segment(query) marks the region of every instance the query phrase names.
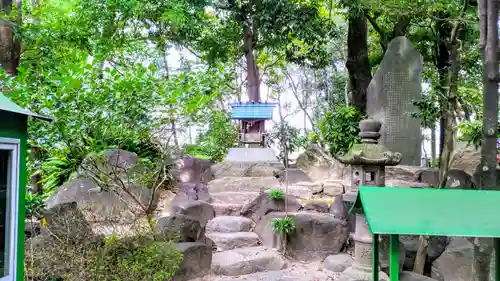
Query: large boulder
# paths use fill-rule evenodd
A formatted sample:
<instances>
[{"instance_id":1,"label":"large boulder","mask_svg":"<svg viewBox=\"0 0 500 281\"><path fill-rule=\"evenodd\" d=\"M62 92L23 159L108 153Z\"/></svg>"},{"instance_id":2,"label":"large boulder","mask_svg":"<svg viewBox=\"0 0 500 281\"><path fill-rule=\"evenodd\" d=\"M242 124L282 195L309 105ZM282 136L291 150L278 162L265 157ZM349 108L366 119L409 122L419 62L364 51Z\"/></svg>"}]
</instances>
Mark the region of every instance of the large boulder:
<instances>
[{"instance_id":1,"label":"large boulder","mask_svg":"<svg viewBox=\"0 0 500 281\"><path fill-rule=\"evenodd\" d=\"M397 180L405 181L410 182L415 182L416 180L416 176L419 170L421 170L421 167L417 166L396 165L398 166L388 166L386 167L386 171L385 173L386 179Z\"/></svg>"},{"instance_id":2,"label":"large boulder","mask_svg":"<svg viewBox=\"0 0 500 281\"><path fill-rule=\"evenodd\" d=\"M173 204L176 204L176 202L185 201L194 201L198 200L206 202L211 202L211 198L206 184L199 182L181 182L176 194L173 200Z\"/></svg>"},{"instance_id":3,"label":"large boulder","mask_svg":"<svg viewBox=\"0 0 500 281\"><path fill-rule=\"evenodd\" d=\"M182 243L177 243L177 249L183 254L183 260L181 265L179 271L172 279L172 281L185 281L193 279L193 278L202 277L210 273L212 262L212 248L206 244L194 242L186 242Z\"/></svg>"},{"instance_id":4,"label":"large boulder","mask_svg":"<svg viewBox=\"0 0 500 281\"><path fill-rule=\"evenodd\" d=\"M214 178L213 174L211 170L212 165L213 165L212 161L205 159L201 159L193 157L187 156L176 161L177 165L176 168L171 171L171 173L176 180L180 182L201 182L206 184Z\"/></svg>"},{"instance_id":5,"label":"large boulder","mask_svg":"<svg viewBox=\"0 0 500 281\"><path fill-rule=\"evenodd\" d=\"M96 155L87 157L82 163L75 178L60 186L57 191L47 202L47 208L50 209L66 203L75 203L77 207L94 232L108 235L112 233L124 234L134 230L138 225L138 221L142 225L147 209L156 209L158 204L158 193L154 193L152 189L142 187L139 182L133 182L126 179L133 178L140 173L142 168L138 161L138 156L134 153L121 150L109 150ZM107 182L107 186L100 186L96 184L95 178Z\"/></svg>"},{"instance_id":6,"label":"large boulder","mask_svg":"<svg viewBox=\"0 0 500 281\"><path fill-rule=\"evenodd\" d=\"M180 242L188 242L203 241L205 233L204 229L200 222L194 218L186 215L178 214L173 214L173 215L162 217L157 220L156 227L157 232L174 238Z\"/></svg>"},{"instance_id":7,"label":"large boulder","mask_svg":"<svg viewBox=\"0 0 500 281\"><path fill-rule=\"evenodd\" d=\"M206 228L207 232L229 233L238 232L249 232L253 224L252 220L244 217L234 216L220 216L216 217L208 222Z\"/></svg>"},{"instance_id":8,"label":"large boulder","mask_svg":"<svg viewBox=\"0 0 500 281\"><path fill-rule=\"evenodd\" d=\"M269 177L225 177L216 179L212 181L208 184L208 188L210 193L226 192L260 192L280 185L278 179L273 176Z\"/></svg>"},{"instance_id":9,"label":"large boulder","mask_svg":"<svg viewBox=\"0 0 500 281\"><path fill-rule=\"evenodd\" d=\"M173 205L172 214L180 214L188 216L200 222L200 223L204 228L208 221L215 217L215 211L212 205L203 201L198 200L196 201L187 200L178 202Z\"/></svg>"},{"instance_id":10,"label":"large boulder","mask_svg":"<svg viewBox=\"0 0 500 281\"><path fill-rule=\"evenodd\" d=\"M269 194L265 193L261 193L259 196L249 203L242 208L241 215L245 217L251 218L254 222L258 222L261 218L269 213L274 212L283 212L287 211L292 212L296 212L302 208L302 206L298 200L294 196L290 195L286 195L284 200L275 200L270 198Z\"/></svg>"},{"instance_id":11,"label":"large boulder","mask_svg":"<svg viewBox=\"0 0 500 281\"><path fill-rule=\"evenodd\" d=\"M70 181L60 187L53 197L48 200L47 205L49 209L68 203L74 203L82 214L94 232L107 235L114 233L118 230L124 234L132 231L137 225L138 220L145 217L145 213L143 207L148 205L151 201L153 193L150 189L143 188L139 186L130 185L127 191L123 189L107 190L103 190L96 185L93 181L86 179L81 179L77 178ZM153 204L156 205L157 200L153 197ZM138 199L139 205L135 199Z\"/></svg>"},{"instance_id":12,"label":"large boulder","mask_svg":"<svg viewBox=\"0 0 500 281\"><path fill-rule=\"evenodd\" d=\"M328 179L341 179L348 174L348 170L344 165L334 158L330 156L326 150L315 144L310 144L304 152L300 154L296 160L296 164L297 168L308 171L308 176L313 179L317 180Z\"/></svg>"},{"instance_id":13,"label":"large boulder","mask_svg":"<svg viewBox=\"0 0 500 281\"><path fill-rule=\"evenodd\" d=\"M482 171L481 166L481 152L480 148L476 149L472 147L467 147L465 148L454 150L451 156L449 170L460 170L466 173L471 177L471 181L474 187L478 187ZM497 177L497 184L500 184L500 177ZM497 174L500 170L500 169L497 165Z\"/></svg>"},{"instance_id":14,"label":"large boulder","mask_svg":"<svg viewBox=\"0 0 500 281\"><path fill-rule=\"evenodd\" d=\"M249 274L262 271L268 271L281 270L285 266L285 262L277 252L261 247L250 247L246 248L239 248L213 254L212 265L212 272L218 275L231 276L236 276Z\"/></svg>"},{"instance_id":15,"label":"large boulder","mask_svg":"<svg viewBox=\"0 0 500 281\"><path fill-rule=\"evenodd\" d=\"M418 235L401 235L399 240L403 243L406 250L406 258L404 262L404 270L412 270L414 265L415 260L417 251L420 244L419 237ZM429 266L444 252L449 242L449 238L445 236L430 236L427 250L426 265Z\"/></svg>"},{"instance_id":16,"label":"large boulder","mask_svg":"<svg viewBox=\"0 0 500 281\"><path fill-rule=\"evenodd\" d=\"M436 168L423 168L419 170L418 170L415 175L415 179L419 182L425 183L429 186L433 187L437 187L439 184L439 170Z\"/></svg>"},{"instance_id":17,"label":"large boulder","mask_svg":"<svg viewBox=\"0 0 500 281\"><path fill-rule=\"evenodd\" d=\"M312 180L311 179L303 170L295 168L289 168L287 169L280 169L275 175L282 184L288 183L290 185L296 184L300 182L309 182Z\"/></svg>"},{"instance_id":18,"label":"large boulder","mask_svg":"<svg viewBox=\"0 0 500 281\"><path fill-rule=\"evenodd\" d=\"M277 161L275 162L251 163L241 162L233 162L225 161L225 162L214 164L211 168L212 173L216 179L226 177L272 177L279 173L283 168L283 164Z\"/></svg>"},{"instance_id":19,"label":"large boulder","mask_svg":"<svg viewBox=\"0 0 500 281\"><path fill-rule=\"evenodd\" d=\"M346 221L335 219L332 215L313 212L297 212L288 214L288 216L294 218L296 230L287 238L286 251L290 258L300 261L316 261L325 259L327 256L339 253L347 240L349 235L348 226ZM257 223L255 230L264 245L270 247L280 247L277 244L277 239L272 226L273 220L287 217L286 213L280 213L274 212L266 215Z\"/></svg>"},{"instance_id":20,"label":"large boulder","mask_svg":"<svg viewBox=\"0 0 500 281\"><path fill-rule=\"evenodd\" d=\"M473 262L474 252L472 243L469 242L467 238L461 237L452 237L449 244L443 254L433 262L432 266L431 277L440 281L464 281L475 280L474 275ZM490 270L490 280L494 280L493 276L494 272L494 258L492 255Z\"/></svg>"},{"instance_id":21,"label":"large boulder","mask_svg":"<svg viewBox=\"0 0 500 281\"><path fill-rule=\"evenodd\" d=\"M331 271L340 273L341 272L342 272L353 264L353 257L347 253L341 253L337 254L331 255L324 260L323 265L324 269Z\"/></svg>"},{"instance_id":22,"label":"large boulder","mask_svg":"<svg viewBox=\"0 0 500 281\"><path fill-rule=\"evenodd\" d=\"M315 201L311 201L313 202L309 202L304 205L304 209L307 211L315 211L321 213L328 213L330 208L327 202Z\"/></svg>"}]
</instances>

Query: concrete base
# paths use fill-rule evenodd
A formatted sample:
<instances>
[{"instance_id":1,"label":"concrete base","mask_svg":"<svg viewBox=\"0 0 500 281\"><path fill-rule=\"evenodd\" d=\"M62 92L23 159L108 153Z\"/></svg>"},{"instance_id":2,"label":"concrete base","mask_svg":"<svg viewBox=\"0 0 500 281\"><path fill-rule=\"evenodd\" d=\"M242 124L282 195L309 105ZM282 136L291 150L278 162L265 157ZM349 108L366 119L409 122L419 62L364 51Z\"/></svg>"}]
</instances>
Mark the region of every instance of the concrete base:
<instances>
[{"instance_id":1,"label":"concrete base","mask_svg":"<svg viewBox=\"0 0 500 281\"><path fill-rule=\"evenodd\" d=\"M372 270L370 266L370 268L366 268L358 266L354 263L353 266L348 268L340 274L339 280L346 281L369 281L373 280L372 275ZM381 271L379 271L379 281L389 281L389 278L387 274Z\"/></svg>"},{"instance_id":2,"label":"concrete base","mask_svg":"<svg viewBox=\"0 0 500 281\"><path fill-rule=\"evenodd\" d=\"M273 163L276 162L280 163L276 156L275 151L271 148L231 148L228 153L226 157L225 161L232 162L249 163L256 163L269 162Z\"/></svg>"}]
</instances>

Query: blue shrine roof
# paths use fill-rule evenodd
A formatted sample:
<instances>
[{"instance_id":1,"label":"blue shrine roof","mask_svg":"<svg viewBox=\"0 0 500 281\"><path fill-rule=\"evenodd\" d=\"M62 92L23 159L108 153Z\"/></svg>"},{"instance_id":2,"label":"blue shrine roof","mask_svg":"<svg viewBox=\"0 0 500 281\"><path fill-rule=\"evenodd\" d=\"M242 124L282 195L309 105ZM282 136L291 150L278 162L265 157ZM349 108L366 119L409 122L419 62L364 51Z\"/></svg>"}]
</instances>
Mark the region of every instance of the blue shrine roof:
<instances>
[{"instance_id":1,"label":"blue shrine roof","mask_svg":"<svg viewBox=\"0 0 500 281\"><path fill-rule=\"evenodd\" d=\"M232 106L232 119L251 119L268 120L272 119L273 114L273 110L277 103L234 103L230 106Z\"/></svg>"}]
</instances>

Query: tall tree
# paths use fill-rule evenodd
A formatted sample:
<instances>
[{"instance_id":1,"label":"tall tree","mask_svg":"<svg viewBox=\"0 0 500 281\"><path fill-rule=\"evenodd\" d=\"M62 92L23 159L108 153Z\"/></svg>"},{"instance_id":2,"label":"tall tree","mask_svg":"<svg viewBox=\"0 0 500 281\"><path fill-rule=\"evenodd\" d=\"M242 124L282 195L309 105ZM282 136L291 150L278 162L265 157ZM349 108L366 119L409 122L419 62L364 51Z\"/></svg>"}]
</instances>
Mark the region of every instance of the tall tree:
<instances>
[{"instance_id":1,"label":"tall tree","mask_svg":"<svg viewBox=\"0 0 500 281\"><path fill-rule=\"evenodd\" d=\"M478 11L480 27L480 38L479 42L481 54L483 59L483 130L483 136L481 150L481 175L479 184L479 188L486 189L498 189L497 185L497 146L498 120L498 92L499 72L498 19L499 9L497 0L479 0ZM476 238L474 242L474 270L478 281L490 281L490 263L493 250L492 239L482 238Z\"/></svg>"},{"instance_id":2,"label":"tall tree","mask_svg":"<svg viewBox=\"0 0 500 281\"><path fill-rule=\"evenodd\" d=\"M13 0L0 0L0 10L6 16L0 19L0 63L6 73L13 76L17 74L17 68L19 65L21 50L21 44L19 38L19 34L15 33L20 31L18 27L21 25L21 0L15 0L15 13L13 16L11 13L13 5Z\"/></svg>"}]
</instances>

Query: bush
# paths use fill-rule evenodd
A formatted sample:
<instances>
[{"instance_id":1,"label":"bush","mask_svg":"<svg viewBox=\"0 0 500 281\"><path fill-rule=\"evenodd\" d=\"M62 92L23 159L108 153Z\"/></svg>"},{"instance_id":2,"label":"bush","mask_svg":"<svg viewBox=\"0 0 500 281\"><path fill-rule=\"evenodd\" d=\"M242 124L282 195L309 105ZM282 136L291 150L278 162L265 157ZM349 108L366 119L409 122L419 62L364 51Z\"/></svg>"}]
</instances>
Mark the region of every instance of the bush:
<instances>
[{"instance_id":1,"label":"bush","mask_svg":"<svg viewBox=\"0 0 500 281\"><path fill-rule=\"evenodd\" d=\"M345 153L355 144L360 143L360 137L358 136L359 130L359 123L363 118L361 112L354 107L350 106L336 106L332 111L328 111L318 124L318 127L321 135L320 137L322 141L327 144L331 155L336 155L339 153Z\"/></svg>"},{"instance_id":2,"label":"bush","mask_svg":"<svg viewBox=\"0 0 500 281\"><path fill-rule=\"evenodd\" d=\"M294 218L290 217L284 217L286 218L282 218L274 219L272 223L273 228L274 232L287 235L293 234L295 231L296 227Z\"/></svg>"},{"instance_id":3,"label":"bush","mask_svg":"<svg viewBox=\"0 0 500 281\"><path fill-rule=\"evenodd\" d=\"M223 160L230 148L235 147L238 136L238 130L231 120L229 113L222 111L214 111L211 117L206 118L211 121L210 122L208 130L197 137L196 145L190 145L185 148L184 152L187 155L199 158L208 159L215 162L219 162Z\"/></svg>"},{"instance_id":4,"label":"bush","mask_svg":"<svg viewBox=\"0 0 500 281\"><path fill-rule=\"evenodd\" d=\"M272 200L283 200L285 199L285 195L283 191L278 189L272 189L274 190L270 190L269 194L269 198Z\"/></svg>"},{"instance_id":5,"label":"bush","mask_svg":"<svg viewBox=\"0 0 500 281\"><path fill-rule=\"evenodd\" d=\"M119 280L122 281L160 281L169 280L179 269L183 256L177 249L174 242L168 241L159 241L148 236L139 236L123 238L119 238L113 236L106 239L103 248L99 253L98 276L98 280L109 281Z\"/></svg>"},{"instance_id":6,"label":"bush","mask_svg":"<svg viewBox=\"0 0 500 281\"><path fill-rule=\"evenodd\" d=\"M43 196L38 194L26 194L25 199L26 215L25 213L26 218L30 219L34 218L35 219L40 219L43 217L43 213L46 207L46 205L45 200Z\"/></svg>"},{"instance_id":7,"label":"bush","mask_svg":"<svg viewBox=\"0 0 500 281\"><path fill-rule=\"evenodd\" d=\"M182 255L176 247L175 243L168 239L139 234L134 236L120 238L114 235L102 240L90 238L85 243L77 243L64 237L53 239L44 239L44 245L35 245L34 252L30 252L31 241L27 245L27 256L25 269L28 280L36 280L51 281L55 280L80 281L96 280L103 281L162 281L169 280L179 270L182 259Z\"/></svg>"}]
</instances>

